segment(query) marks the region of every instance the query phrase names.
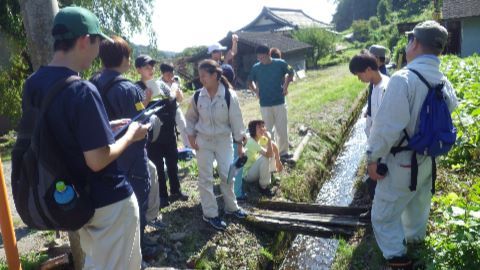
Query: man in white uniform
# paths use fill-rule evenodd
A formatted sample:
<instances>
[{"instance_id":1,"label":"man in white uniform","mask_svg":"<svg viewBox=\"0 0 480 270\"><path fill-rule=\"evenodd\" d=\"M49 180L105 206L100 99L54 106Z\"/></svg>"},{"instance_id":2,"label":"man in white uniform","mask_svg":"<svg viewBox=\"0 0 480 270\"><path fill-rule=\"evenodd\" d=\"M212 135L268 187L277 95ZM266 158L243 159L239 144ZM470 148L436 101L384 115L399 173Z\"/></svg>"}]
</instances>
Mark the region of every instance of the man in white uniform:
<instances>
[{"instance_id":1,"label":"man in white uniform","mask_svg":"<svg viewBox=\"0 0 480 270\"><path fill-rule=\"evenodd\" d=\"M430 157L417 154L418 170L416 188L410 189L412 168L411 160L412 152L407 150L394 155L390 153L392 147L397 146L404 136L404 129L410 137L418 132L419 117L423 103L427 95L428 88L415 73L408 69L416 70L427 80L430 85L437 85L443 82L446 84L442 90L448 107L451 112L457 105L457 100L453 88L448 80L439 70L440 61L438 57L447 43L448 33L444 27L433 21L425 21L415 26L414 30L408 33L408 44L406 49L407 67L395 73L391 78L381 105L374 120L368 141L367 155L368 159L368 171L371 178L377 181L376 192L372 208L372 224L377 242L389 266L396 269L409 269L413 263L406 255L407 250L405 244L423 240L426 234L426 226L430 210L432 182L432 161ZM389 172L384 176L377 174L377 159L385 156Z\"/></svg>"}]
</instances>

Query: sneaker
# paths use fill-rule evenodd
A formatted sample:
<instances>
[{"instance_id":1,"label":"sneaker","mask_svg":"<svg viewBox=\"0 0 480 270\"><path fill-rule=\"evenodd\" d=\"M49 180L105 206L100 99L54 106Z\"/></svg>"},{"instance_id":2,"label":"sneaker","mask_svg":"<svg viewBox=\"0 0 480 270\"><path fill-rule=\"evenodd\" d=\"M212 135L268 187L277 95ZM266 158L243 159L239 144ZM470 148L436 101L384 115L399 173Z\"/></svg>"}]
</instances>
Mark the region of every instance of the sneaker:
<instances>
[{"instance_id":1,"label":"sneaker","mask_svg":"<svg viewBox=\"0 0 480 270\"><path fill-rule=\"evenodd\" d=\"M203 215L203 220L208 223L213 227L218 230L224 231L225 230L227 226L226 223L217 216L218 217L209 218Z\"/></svg>"},{"instance_id":2,"label":"sneaker","mask_svg":"<svg viewBox=\"0 0 480 270\"><path fill-rule=\"evenodd\" d=\"M162 230L166 228L168 226L164 223L158 217L150 221L147 221L146 223L147 225L152 227L156 229L157 230Z\"/></svg>"},{"instance_id":3,"label":"sneaker","mask_svg":"<svg viewBox=\"0 0 480 270\"><path fill-rule=\"evenodd\" d=\"M169 198L170 198L170 201L178 201L176 200L184 201L188 201L189 197L189 196L185 194L181 191L174 193L171 194Z\"/></svg>"},{"instance_id":4,"label":"sneaker","mask_svg":"<svg viewBox=\"0 0 480 270\"><path fill-rule=\"evenodd\" d=\"M170 205L169 204L168 198L160 197L160 209L164 208Z\"/></svg>"},{"instance_id":5,"label":"sneaker","mask_svg":"<svg viewBox=\"0 0 480 270\"><path fill-rule=\"evenodd\" d=\"M226 215L233 215L237 218L241 219L245 219L248 215L242 208L240 208L237 210L232 212L226 211L225 212Z\"/></svg>"},{"instance_id":6,"label":"sneaker","mask_svg":"<svg viewBox=\"0 0 480 270\"><path fill-rule=\"evenodd\" d=\"M390 259L387 260L387 266L388 266L392 269L399 269L408 270L412 269L412 260L408 257L405 255L402 256L394 257Z\"/></svg>"},{"instance_id":7,"label":"sneaker","mask_svg":"<svg viewBox=\"0 0 480 270\"><path fill-rule=\"evenodd\" d=\"M261 188L260 186L259 190L262 195L270 198L274 196L274 194L270 188Z\"/></svg>"}]
</instances>

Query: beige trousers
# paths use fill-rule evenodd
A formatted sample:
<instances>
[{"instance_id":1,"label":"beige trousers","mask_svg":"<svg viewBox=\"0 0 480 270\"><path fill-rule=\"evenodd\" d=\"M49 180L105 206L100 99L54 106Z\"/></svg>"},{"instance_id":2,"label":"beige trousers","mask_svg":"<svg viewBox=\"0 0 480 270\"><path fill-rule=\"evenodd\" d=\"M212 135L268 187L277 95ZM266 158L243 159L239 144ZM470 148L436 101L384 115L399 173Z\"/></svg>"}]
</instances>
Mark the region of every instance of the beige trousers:
<instances>
[{"instance_id":1,"label":"beige trousers","mask_svg":"<svg viewBox=\"0 0 480 270\"><path fill-rule=\"evenodd\" d=\"M244 179L247 182L252 182L259 181L260 188L266 188L270 185L271 181L271 176L272 168L275 168L275 158L268 158L264 156L261 156L254 162L248 171Z\"/></svg>"},{"instance_id":2,"label":"beige trousers","mask_svg":"<svg viewBox=\"0 0 480 270\"><path fill-rule=\"evenodd\" d=\"M197 142L199 149L196 156L198 165L199 177L198 187L201 201L202 209L204 216L210 218L218 216L218 207L215 195L213 189L214 180L213 173L213 165L214 161L216 159L218 172L221 179L220 186L225 205L225 210L232 212L239 209L234 192L234 181L226 182L229 167L233 159L233 153L232 138L229 136L203 138L200 134L197 138Z\"/></svg>"},{"instance_id":3,"label":"beige trousers","mask_svg":"<svg viewBox=\"0 0 480 270\"><path fill-rule=\"evenodd\" d=\"M264 107L260 107L261 115L267 129L271 134L275 134L275 142L277 143L280 155L288 154L288 126L287 107L287 103L279 105Z\"/></svg>"},{"instance_id":4,"label":"beige trousers","mask_svg":"<svg viewBox=\"0 0 480 270\"><path fill-rule=\"evenodd\" d=\"M148 160L148 166L151 182L151 187L148 196L148 208L146 214L146 222L151 221L158 217L159 214L160 202L159 192L158 177L157 171L154 163L150 160Z\"/></svg>"},{"instance_id":5,"label":"beige trousers","mask_svg":"<svg viewBox=\"0 0 480 270\"><path fill-rule=\"evenodd\" d=\"M140 269L142 259L140 245L139 210L135 194L132 194L130 197L118 202L95 210L95 213L91 220L78 231L80 239L80 243L85 255L84 269L96 269L100 270L109 269L133 269L137 270Z\"/></svg>"}]
</instances>

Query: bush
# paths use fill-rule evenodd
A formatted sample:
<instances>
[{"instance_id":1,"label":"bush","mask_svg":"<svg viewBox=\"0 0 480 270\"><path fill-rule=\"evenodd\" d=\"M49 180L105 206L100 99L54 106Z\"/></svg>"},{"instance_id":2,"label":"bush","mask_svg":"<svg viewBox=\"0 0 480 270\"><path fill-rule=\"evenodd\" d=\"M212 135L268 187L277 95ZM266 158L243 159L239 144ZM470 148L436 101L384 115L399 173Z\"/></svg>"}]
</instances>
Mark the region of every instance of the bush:
<instances>
[{"instance_id":1,"label":"bush","mask_svg":"<svg viewBox=\"0 0 480 270\"><path fill-rule=\"evenodd\" d=\"M464 59L454 56L446 56L442 58L441 69L450 81L455 89L459 101L459 105L452 115L457 131L457 141L455 146L443 161L453 169L465 171L466 170L475 173L480 171L480 70L480 55L475 55Z\"/></svg>"},{"instance_id":2,"label":"bush","mask_svg":"<svg viewBox=\"0 0 480 270\"><path fill-rule=\"evenodd\" d=\"M369 25L367 21L363 20L357 20L352 23L353 35L354 39L359 41L362 42L366 42L368 39L369 41Z\"/></svg>"},{"instance_id":3,"label":"bush","mask_svg":"<svg viewBox=\"0 0 480 270\"><path fill-rule=\"evenodd\" d=\"M21 102L22 98L23 84L30 72L29 68L20 54L14 54L10 60L10 68L8 69L0 70L0 115L6 116L15 127L21 116Z\"/></svg>"}]
</instances>

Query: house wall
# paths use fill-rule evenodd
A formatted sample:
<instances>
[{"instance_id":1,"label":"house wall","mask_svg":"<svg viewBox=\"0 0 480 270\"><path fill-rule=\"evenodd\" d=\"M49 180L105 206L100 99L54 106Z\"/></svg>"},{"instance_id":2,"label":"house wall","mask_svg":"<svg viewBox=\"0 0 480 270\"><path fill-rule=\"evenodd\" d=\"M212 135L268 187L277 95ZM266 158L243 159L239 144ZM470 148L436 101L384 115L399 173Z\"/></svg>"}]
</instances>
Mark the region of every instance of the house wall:
<instances>
[{"instance_id":1,"label":"house wall","mask_svg":"<svg viewBox=\"0 0 480 270\"><path fill-rule=\"evenodd\" d=\"M472 55L474 53L480 53L480 17L475 17L471 18L467 18L462 21L462 31L461 56L464 57Z\"/></svg>"}]
</instances>

